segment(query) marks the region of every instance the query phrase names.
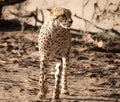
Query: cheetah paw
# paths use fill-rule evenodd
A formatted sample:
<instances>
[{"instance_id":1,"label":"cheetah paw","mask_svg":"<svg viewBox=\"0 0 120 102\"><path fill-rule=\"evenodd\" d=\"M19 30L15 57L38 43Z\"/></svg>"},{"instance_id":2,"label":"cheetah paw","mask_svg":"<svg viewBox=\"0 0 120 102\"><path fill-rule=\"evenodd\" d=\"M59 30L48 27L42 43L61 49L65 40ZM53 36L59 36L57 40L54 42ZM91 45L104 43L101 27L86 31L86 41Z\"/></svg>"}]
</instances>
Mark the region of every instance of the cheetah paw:
<instances>
[{"instance_id":1,"label":"cheetah paw","mask_svg":"<svg viewBox=\"0 0 120 102\"><path fill-rule=\"evenodd\" d=\"M61 94L69 95L69 94L68 90L61 90Z\"/></svg>"},{"instance_id":2,"label":"cheetah paw","mask_svg":"<svg viewBox=\"0 0 120 102\"><path fill-rule=\"evenodd\" d=\"M40 91L37 96L38 99L43 99L47 96L46 95L41 93Z\"/></svg>"},{"instance_id":3,"label":"cheetah paw","mask_svg":"<svg viewBox=\"0 0 120 102\"><path fill-rule=\"evenodd\" d=\"M52 101L50 102L61 102L61 100L59 99L52 99Z\"/></svg>"}]
</instances>

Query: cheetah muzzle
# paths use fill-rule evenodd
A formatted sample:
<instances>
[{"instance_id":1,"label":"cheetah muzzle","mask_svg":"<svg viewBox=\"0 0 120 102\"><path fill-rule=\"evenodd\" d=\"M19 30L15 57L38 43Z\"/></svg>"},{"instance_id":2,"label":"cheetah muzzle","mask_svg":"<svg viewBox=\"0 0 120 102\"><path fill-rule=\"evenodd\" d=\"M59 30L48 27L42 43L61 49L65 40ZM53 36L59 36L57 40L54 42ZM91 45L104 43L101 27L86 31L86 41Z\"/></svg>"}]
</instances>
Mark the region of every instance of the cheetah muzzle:
<instances>
[{"instance_id":1,"label":"cheetah muzzle","mask_svg":"<svg viewBox=\"0 0 120 102\"><path fill-rule=\"evenodd\" d=\"M53 98L52 102L60 102L60 97L59 99L60 93L68 94L67 79L67 72L69 65L69 57L71 46L71 37L70 30L69 28L71 27L73 20L72 22L71 14L70 10L64 8L56 7L49 11L50 13L47 20L45 22L42 26L39 35L38 42L39 46L40 64L40 68L39 85L39 90L38 97L42 99L45 98L48 91L47 82L48 76L47 78L48 68L48 64L50 60L55 59L56 63L56 65L55 70L56 68L55 77L55 85L53 94ZM61 84L61 89L60 87Z\"/></svg>"}]
</instances>

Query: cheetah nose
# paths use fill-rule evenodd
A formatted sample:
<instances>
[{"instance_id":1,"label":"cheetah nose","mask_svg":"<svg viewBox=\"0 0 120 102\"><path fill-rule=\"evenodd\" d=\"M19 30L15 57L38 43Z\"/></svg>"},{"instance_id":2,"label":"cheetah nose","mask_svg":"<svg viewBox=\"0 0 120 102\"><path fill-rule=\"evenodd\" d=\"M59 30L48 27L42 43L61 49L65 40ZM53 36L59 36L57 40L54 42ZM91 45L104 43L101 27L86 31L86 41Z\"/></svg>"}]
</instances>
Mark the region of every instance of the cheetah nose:
<instances>
[{"instance_id":1,"label":"cheetah nose","mask_svg":"<svg viewBox=\"0 0 120 102\"><path fill-rule=\"evenodd\" d=\"M73 20L71 19L69 19L69 21L72 25Z\"/></svg>"}]
</instances>

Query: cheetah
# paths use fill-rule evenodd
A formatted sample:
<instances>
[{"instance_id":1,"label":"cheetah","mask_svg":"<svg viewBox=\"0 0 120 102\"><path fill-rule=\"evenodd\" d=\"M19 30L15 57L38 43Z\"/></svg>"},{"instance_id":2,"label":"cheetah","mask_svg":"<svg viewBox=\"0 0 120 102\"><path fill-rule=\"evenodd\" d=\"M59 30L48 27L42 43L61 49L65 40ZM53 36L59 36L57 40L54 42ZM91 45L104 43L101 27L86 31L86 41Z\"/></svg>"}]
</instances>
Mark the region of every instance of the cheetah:
<instances>
[{"instance_id":1,"label":"cheetah","mask_svg":"<svg viewBox=\"0 0 120 102\"><path fill-rule=\"evenodd\" d=\"M50 60L55 59L56 65L55 70L56 68L55 77L55 86L53 94L52 102L60 102L60 97L59 99L60 93L67 94L68 94L67 81L67 68L69 65L69 56L71 45L71 39L70 28L72 24L73 21L71 17L71 11L67 9L59 7L55 7L51 9L49 9L49 14L48 18L42 26L38 37L38 41L40 60L40 68L39 85L39 90L38 97L41 99L45 98L48 91L47 82L48 77L47 76L48 68L48 64Z\"/></svg>"}]
</instances>

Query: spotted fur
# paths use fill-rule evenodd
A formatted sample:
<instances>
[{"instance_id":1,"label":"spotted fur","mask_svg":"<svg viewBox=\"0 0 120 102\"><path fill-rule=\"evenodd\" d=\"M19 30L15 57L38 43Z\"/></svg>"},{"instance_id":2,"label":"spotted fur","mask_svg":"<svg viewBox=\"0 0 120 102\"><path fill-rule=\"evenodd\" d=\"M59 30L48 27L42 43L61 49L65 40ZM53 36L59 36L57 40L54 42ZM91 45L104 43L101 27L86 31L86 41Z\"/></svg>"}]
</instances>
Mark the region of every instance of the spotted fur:
<instances>
[{"instance_id":1,"label":"spotted fur","mask_svg":"<svg viewBox=\"0 0 120 102\"><path fill-rule=\"evenodd\" d=\"M46 97L47 91L48 93L47 80L48 79L47 74L48 64L50 60L54 59L56 60L56 64L55 81L55 86L53 94L53 101L51 102L58 102L60 101L59 98L60 93L68 94L67 81L67 68L69 65L69 56L71 44L71 36L70 31L69 29L72 23L71 14L70 10L64 8L60 8L56 7L50 10L50 14L48 18L44 24L42 26L39 35L38 43L39 45L40 65L40 72L39 85L40 89L38 95L41 99L42 98ZM60 83L61 85L61 90L60 87Z\"/></svg>"}]
</instances>

